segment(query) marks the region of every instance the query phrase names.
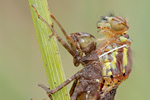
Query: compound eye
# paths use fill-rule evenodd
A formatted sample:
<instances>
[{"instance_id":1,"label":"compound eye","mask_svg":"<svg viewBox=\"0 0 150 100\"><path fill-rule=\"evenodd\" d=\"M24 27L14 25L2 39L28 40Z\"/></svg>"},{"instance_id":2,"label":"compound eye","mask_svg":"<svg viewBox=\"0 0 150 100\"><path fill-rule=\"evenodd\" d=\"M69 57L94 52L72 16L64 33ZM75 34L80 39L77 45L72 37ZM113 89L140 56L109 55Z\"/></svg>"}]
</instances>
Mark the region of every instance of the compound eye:
<instances>
[{"instance_id":1,"label":"compound eye","mask_svg":"<svg viewBox=\"0 0 150 100\"><path fill-rule=\"evenodd\" d=\"M93 38L91 37L81 37L83 38L79 39L79 41L82 51L86 53L90 52L94 49L95 49L96 44Z\"/></svg>"},{"instance_id":2,"label":"compound eye","mask_svg":"<svg viewBox=\"0 0 150 100\"><path fill-rule=\"evenodd\" d=\"M92 38L88 37L83 37L85 38L82 38L79 40L81 48L86 48L93 42L94 42Z\"/></svg>"},{"instance_id":3,"label":"compound eye","mask_svg":"<svg viewBox=\"0 0 150 100\"><path fill-rule=\"evenodd\" d=\"M112 18L112 20L110 24L112 29L116 31L121 31L125 29L127 27L126 22L123 18L117 17L116 18Z\"/></svg>"}]
</instances>

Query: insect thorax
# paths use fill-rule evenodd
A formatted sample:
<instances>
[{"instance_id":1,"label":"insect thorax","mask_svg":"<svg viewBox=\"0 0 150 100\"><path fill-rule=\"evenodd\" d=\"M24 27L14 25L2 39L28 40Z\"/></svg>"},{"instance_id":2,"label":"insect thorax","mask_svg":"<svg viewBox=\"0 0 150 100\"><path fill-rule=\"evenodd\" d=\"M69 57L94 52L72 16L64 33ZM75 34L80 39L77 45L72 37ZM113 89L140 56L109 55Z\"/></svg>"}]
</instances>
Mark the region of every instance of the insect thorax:
<instances>
[{"instance_id":1,"label":"insect thorax","mask_svg":"<svg viewBox=\"0 0 150 100\"><path fill-rule=\"evenodd\" d=\"M110 86L114 87L112 86L117 86L123 81L127 79L131 71L132 64L131 57L131 51L130 46L131 42L128 35L126 33L122 35L121 35L114 39L116 41L111 41L106 43L108 44L105 44L106 42L103 43L106 45L101 44L97 49L97 53L99 57L101 55L105 53L106 53L111 50L115 49L114 51L110 52L99 58L99 59L103 66L103 69L102 74L103 72L104 85L108 87ZM127 45L125 47L119 48L119 47L123 45ZM117 48L119 49L116 49Z\"/></svg>"}]
</instances>

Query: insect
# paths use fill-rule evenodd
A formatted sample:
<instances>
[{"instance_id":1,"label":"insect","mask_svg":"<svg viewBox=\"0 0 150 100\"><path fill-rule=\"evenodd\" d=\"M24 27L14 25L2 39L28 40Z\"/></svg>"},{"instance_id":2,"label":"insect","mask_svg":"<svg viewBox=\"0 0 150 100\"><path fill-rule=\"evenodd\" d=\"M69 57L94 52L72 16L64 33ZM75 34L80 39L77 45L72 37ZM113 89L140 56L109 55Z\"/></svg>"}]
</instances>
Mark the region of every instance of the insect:
<instances>
[{"instance_id":1,"label":"insect","mask_svg":"<svg viewBox=\"0 0 150 100\"><path fill-rule=\"evenodd\" d=\"M84 67L83 69L78 72L74 75L59 86L54 89L50 90L44 86L40 84L41 87L45 89L48 93L49 94L53 94L64 87L65 86L72 81L75 80L76 86L72 88L70 93L71 99L71 100L75 100L80 97L80 95L85 93L84 99L87 100L96 100L96 98L100 98L96 95L100 93L100 87L102 76L102 67L98 57L96 54L95 50L96 48L96 43L94 40L94 36L93 36L90 34L82 32L73 33L68 36L65 32L61 26L61 28L63 31L68 41L69 45L60 38L55 31L38 13L34 7L35 6L32 6L36 13L39 19L45 22L53 32L53 33L57 38L60 43L68 50L73 57L74 57L75 61L74 60L75 65L79 65L81 63ZM60 24L55 20L58 24L60 27ZM84 56L83 57L83 52L86 55ZM53 18L54 20L54 15ZM79 64L76 64L77 63Z\"/></svg>"},{"instance_id":2,"label":"insect","mask_svg":"<svg viewBox=\"0 0 150 100\"><path fill-rule=\"evenodd\" d=\"M102 62L101 64L102 59L105 59L106 61L108 55L111 53L117 52L115 51L123 48L128 46L127 45L115 46L117 47L110 48L106 51L107 46L110 47L111 47L111 45L108 41L102 45L100 45L97 49L96 46L96 42L92 39L96 38L94 36L88 33L80 32L70 34L70 36L67 35L65 31L52 14L51 16L56 22L61 29L65 36L68 41L69 45L61 39L55 31L38 13L34 6L32 6L36 13L39 19L43 21L53 32L53 33L61 44L64 46L73 57L74 59L74 65L77 66L81 63L84 67L83 69L64 82L59 86L54 89L50 90L41 84L39 84L41 87L45 89L50 96L51 100L51 94L53 94L59 90L61 89L75 79L74 84L70 91L71 100L76 100L77 98L80 100L113 100L115 95L118 84L115 84L114 79L116 78L114 74L107 76L103 73L108 70L108 69L105 62ZM114 84L112 84L108 82L112 82ZM107 31L109 31L108 28ZM85 56L82 55L85 54ZM112 63L110 62L109 62L110 64ZM110 95L109 97L107 96Z\"/></svg>"},{"instance_id":3,"label":"insect","mask_svg":"<svg viewBox=\"0 0 150 100\"><path fill-rule=\"evenodd\" d=\"M113 89L114 87L118 87L120 83L121 83L128 78L131 71L132 65L132 55L130 45L131 45L131 41L129 38L129 34L128 36L127 31L129 27L125 19L119 16L113 16L109 17L105 17L101 18L103 19L99 24L98 22L98 27L99 31L98 32L105 34L105 37L99 40L103 41L103 43L97 47L96 52L99 57L101 62L103 66L103 86L102 91L104 92L102 97L109 91ZM107 54L105 55L103 57L103 53L104 55L106 51ZM113 49L118 48L115 50ZM115 51L110 51L113 50ZM111 53L108 53L109 52Z\"/></svg>"}]
</instances>

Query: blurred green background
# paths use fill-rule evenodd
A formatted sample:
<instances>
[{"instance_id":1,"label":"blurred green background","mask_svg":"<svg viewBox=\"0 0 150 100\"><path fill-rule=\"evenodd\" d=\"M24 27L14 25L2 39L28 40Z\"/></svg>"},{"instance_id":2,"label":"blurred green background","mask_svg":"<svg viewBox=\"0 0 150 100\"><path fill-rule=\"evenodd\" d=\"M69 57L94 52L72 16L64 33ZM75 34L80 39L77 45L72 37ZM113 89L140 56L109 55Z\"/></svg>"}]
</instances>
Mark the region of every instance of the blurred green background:
<instances>
[{"instance_id":1,"label":"blurred green background","mask_svg":"<svg viewBox=\"0 0 150 100\"><path fill-rule=\"evenodd\" d=\"M132 72L128 80L127 80L120 85L117 92L115 100L148 100L150 92L150 70L149 66L150 48L149 40L150 34L150 30L149 26L150 22L150 0L48 0L49 6L51 11L60 22L66 30L68 34L74 32L86 32L91 33L96 36L98 36L97 33L96 24L99 19L98 15L99 16L107 15L109 12L113 12L117 15L124 16L122 17L126 18L130 27L128 33L133 42L132 41L133 61L133 67ZM47 84L47 80L43 65L37 40L33 24L29 7L28 0L0 0L0 63L0 100L29 100L33 97L33 100L41 100L44 98L48 99L46 93L42 89L37 86L37 83L43 83L48 86ZM60 45L59 45L61 56L66 78L68 78L72 75L82 67L77 68L73 66L72 58L66 50ZM63 36L59 29L55 27L56 30ZM70 85L69 84L68 89L69 89Z\"/></svg>"}]
</instances>

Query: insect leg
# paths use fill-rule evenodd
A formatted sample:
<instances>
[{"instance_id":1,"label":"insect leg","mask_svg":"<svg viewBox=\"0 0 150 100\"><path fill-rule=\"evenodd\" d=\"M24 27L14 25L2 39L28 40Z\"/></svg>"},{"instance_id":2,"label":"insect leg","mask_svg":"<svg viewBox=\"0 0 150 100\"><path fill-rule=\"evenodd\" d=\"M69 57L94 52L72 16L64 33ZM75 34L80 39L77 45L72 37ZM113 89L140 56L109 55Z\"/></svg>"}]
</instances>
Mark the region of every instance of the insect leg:
<instances>
[{"instance_id":1,"label":"insect leg","mask_svg":"<svg viewBox=\"0 0 150 100\"><path fill-rule=\"evenodd\" d=\"M67 50L74 58L75 54L69 45L60 37L59 36L53 28L45 19L40 16L36 9L32 4L31 6L40 20L44 22L51 30L53 32L57 39Z\"/></svg>"},{"instance_id":2,"label":"insect leg","mask_svg":"<svg viewBox=\"0 0 150 100\"><path fill-rule=\"evenodd\" d=\"M71 82L76 79L79 79L82 75L82 73L80 71L78 72L74 75L65 81L61 84L55 88L51 90L48 90L50 89L45 86L41 84L38 84L38 86L42 87L46 92L50 94L50 95L55 93L67 85Z\"/></svg>"},{"instance_id":3,"label":"insect leg","mask_svg":"<svg viewBox=\"0 0 150 100\"><path fill-rule=\"evenodd\" d=\"M76 79L73 83L73 84L69 92L69 93L71 97L74 92L75 90L76 85L77 87L78 79Z\"/></svg>"},{"instance_id":4,"label":"insect leg","mask_svg":"<svg viewBox=\"0 0 150 100\"><path fill-rule=\"evenodd\" d=\"M68 36L66 32L62 26L54 16L51 12L50 14L51 18L55 21L65 36L68 41Z\"/></svg>"},{"instance_id":5,"label":"insect leg","mask_svg":"<svg viewBox=\"0 0 150 100\"><path fill-rule=\"evenodd\" d=\"M75 90L71 96L71 99L69 100L77 100L78 96L80 95L84 92L83 89L82 85L81 84L78 86L76 86Z\"/></svg>"}]
</instances>

